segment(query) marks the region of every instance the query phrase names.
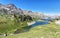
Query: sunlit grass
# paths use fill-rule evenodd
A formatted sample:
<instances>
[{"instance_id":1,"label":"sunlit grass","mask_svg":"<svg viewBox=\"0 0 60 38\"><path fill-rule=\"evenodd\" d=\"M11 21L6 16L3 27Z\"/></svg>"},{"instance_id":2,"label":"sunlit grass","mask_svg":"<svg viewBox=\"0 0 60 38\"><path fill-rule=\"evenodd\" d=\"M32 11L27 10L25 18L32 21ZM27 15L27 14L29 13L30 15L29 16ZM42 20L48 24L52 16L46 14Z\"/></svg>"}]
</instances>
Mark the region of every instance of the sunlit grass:
<instances>
[{"instance_id":1,"label":"sunlit grass","mask_svg":"<svg viewBox=\"0 0 60 38\"><path fill-rule=\"evenodd\" d=\"M53 23L50 24L37 26L32 28L27 32L22 33L14 35L13 36L9 35L6 37L2 37L5 38L60 38L60 25L57 25Z\"/></svg>"}]
</instances>

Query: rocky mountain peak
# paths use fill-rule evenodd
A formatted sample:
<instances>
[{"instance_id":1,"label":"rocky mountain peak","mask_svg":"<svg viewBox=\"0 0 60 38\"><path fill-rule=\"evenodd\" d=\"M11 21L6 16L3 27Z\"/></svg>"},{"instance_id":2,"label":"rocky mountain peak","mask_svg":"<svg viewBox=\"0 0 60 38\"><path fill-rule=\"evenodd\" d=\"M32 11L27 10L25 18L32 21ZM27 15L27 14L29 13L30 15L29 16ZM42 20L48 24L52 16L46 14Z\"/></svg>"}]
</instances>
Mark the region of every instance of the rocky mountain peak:
<instances>
[{"instance_id":1,"label":"rocky mountain peak","mask_svg":"<svg viewBox=\"0 0 60 38\"><path fill-rule=\"evenodd\" d=\"M15 6L15 5L11 3L7 5L14 6Z\"/></svg>"},{"instance_id":2,"label":"rocky mountain peak","mask_svg":"<svg viewBox=\"0 0 60 38\"><path fill-rule=\"evenodd\" d=\"M11 4L7 4L6 7L12 9L17 9L17 7L13 4L9 3Z\"/></svg>"},{"instance_id":3,"label":"rocky mountain peak","mask_svg":"<svg viewBox=\"0 0 60 38\"><path fill-rule=\"evenodd\" d=\"M0 4L0 9L3 10L2 13L4 12L6 13L7 12L7 13L9 13L9 14L22 14L23 12L22 9L18 8L14 4L11 4L11 3L6 5L3 4ZM5 12L6 11L6 12ZM7 11L8 11L8 12Z\"/></svg>"},{"instance_id":4,"label":"rocky mountain peak","mask_svg":"<svg viewBox=\"0 0 60 38\"><path fill-rule=\"evenodd\" d=\"M10 3L11 4L3 5L5 4L0 4L0 8L2 11L2 13L9 14L16 14L20 15L18 14L26 15L30 15L31 17L38 18L44 18L45 16L45 15L38 12L34 12L30 10L22 10L21 8L17 8L15 5Z\"/></svg>"}]
</instances>

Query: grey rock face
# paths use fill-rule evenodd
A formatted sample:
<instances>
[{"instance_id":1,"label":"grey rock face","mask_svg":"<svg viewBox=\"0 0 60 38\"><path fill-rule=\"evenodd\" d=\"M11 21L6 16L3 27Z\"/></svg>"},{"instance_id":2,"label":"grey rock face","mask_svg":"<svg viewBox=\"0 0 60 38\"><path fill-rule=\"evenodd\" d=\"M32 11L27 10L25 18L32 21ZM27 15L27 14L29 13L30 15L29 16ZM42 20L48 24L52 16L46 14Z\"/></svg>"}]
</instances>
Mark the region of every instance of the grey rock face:
<instances>
[{"instance_id":1,"label":"grey rock face","mask_svg":"<svg viewBox=\"0 0 60 38\"><path fill-rule=\"evenodd\" d=\"M23 14L23 11L15 6L14 4L8 4L6 5L0 4L0 11L1 9L3 13L7 13L8 12L10 14Z\"/></svg>"},{"instance_id":2,"label":"grey rock face","mask_svg":"<svg viewBox=\"0 0 60 38\"><path fill-rule=\"evenodd\" d=\"M42 13L37 12L33 12L29 10L23 10L19 8L18 8L13 4L8 4L6 5L0 4L0 11L1 9L3 13L8 14L19 14L30 15L32 17L41 19L39 18L45 18L46 16Z\"/></svg>"}]
</instances>

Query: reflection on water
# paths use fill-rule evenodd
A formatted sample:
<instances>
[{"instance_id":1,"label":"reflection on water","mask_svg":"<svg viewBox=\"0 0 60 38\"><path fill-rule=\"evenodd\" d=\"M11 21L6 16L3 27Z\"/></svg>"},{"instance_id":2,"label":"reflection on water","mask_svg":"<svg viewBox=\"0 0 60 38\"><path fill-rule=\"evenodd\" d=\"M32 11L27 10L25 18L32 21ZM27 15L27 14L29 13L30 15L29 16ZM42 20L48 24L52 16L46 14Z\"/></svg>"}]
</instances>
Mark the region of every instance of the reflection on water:
<instances>
[{"instance_id":1,"label":"reflection on water","mask_svg":"<svg viewBox=\"0 0 60 38\"><path fill-rule=\"evenodd\" d=\"M26 27L24 31L29 31L31 27L32 28L36 26L41 25L48 24L48 21L40 22L41 21L36 21L36 23Z\"/></svg>"},{"instance_id":2,"label":"reflection on water","mask_svg":"<svg viewBox=\"0 0 60 38\"><path fill-rule=\"evenodd\" d=\"M36 22L36 23L31 25L32 27L40 25L48 24L48 21L43 22L37 21Z\"/></svg>"}]
</instances>

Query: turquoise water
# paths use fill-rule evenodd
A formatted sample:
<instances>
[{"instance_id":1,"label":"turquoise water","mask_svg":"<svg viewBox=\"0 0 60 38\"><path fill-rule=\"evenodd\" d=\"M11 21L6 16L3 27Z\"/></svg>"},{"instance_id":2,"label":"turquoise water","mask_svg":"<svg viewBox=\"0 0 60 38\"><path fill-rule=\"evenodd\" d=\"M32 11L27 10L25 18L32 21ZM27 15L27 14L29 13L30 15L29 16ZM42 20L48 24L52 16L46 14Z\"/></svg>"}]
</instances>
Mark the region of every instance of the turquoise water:
<instances>
[{"instance_id":1,"label":"turquoise water","mask_svg":"<svg viewBox=\"0 0 60 38\"><path fill-rule=\"evenodd\" d=\"M40 25L48 24L48 21L40 22L41 21L36 21L36 23L31 25L33 27Z\"/></svg>"},{"instance_id":2,"label":"turquoise water","mask_svg":"<svg viewBox=\"0 0 60 38\"><path fill-rule=\"evenodd\" d=\"M33 24L27 27L26 27L24 31L29 31L31 27L32 28L36 26L41 25L48 24L48 21L41 22L39 21L34 21L37 22Z\"/></svg>"}]
</instances>

